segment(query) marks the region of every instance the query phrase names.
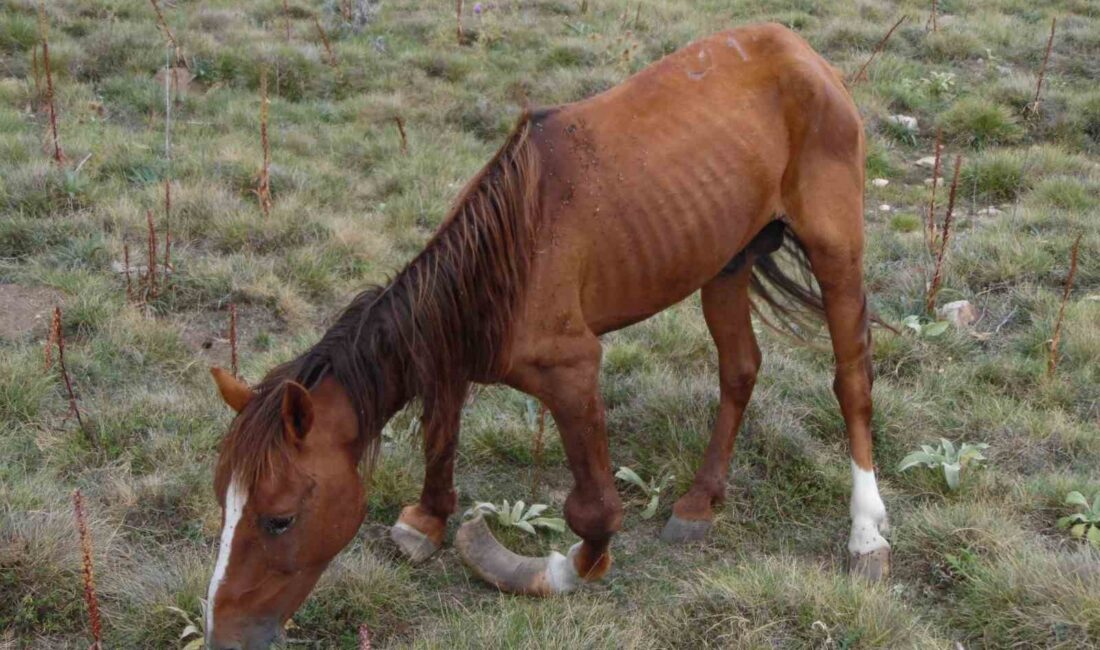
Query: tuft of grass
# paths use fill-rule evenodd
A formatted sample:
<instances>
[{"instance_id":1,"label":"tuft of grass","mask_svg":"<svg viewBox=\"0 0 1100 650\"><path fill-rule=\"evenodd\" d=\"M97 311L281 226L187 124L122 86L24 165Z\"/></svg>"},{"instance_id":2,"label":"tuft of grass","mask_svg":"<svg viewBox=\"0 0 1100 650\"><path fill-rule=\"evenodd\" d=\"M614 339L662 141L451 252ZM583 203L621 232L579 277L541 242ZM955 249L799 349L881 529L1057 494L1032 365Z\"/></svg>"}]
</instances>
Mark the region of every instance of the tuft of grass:
<instances>
[{"instance_id":1,"label":"tuft of grass","mask_svg":"<svg viewBox=\"0 0 1100 650\"><path fill-rule=\"evenodd\" d=\"M1060 552L1052 553L1025 547L994 562L965 556L955 562L959 578L953 590L953 606L947 609L948 621L970 640L979 640L990 647L1021 645L1033 647L1089 647L1100 637L1100 573L1097 569L1097 552L1088 550L1074 553Z\"/></svg>"},{"instance_id":2,"label":"tuft of grass","mask_svg":"<svg viewBox=\"0 0 1100 650\"><path fill-rule=\"evenodd\" d=\"M568 597L536 601L525 598L497 597L476 608L448 605L417 637L397 646L411 650L447 647L457 650L504 650L517 647L619 649L641 650L662 647L654 637L653 630L636 624L620 614L610 598L591 593L579 593Z\"/></svg>"},{"instance_id":3,"label":"tuft of grass","mask_svg":"<svg viewBox=\"0 0 1100 650\"><path fill-rule=\"evenodd\" d=\"M937 636L928 624L912 614L898 597L890 593L884 585L869 585L837 574L834 567L823 567L788 557L770 557L726 568L701 577L687 586L685 595L678 605L666 611L652 629L665 646L706 648L809 647L882 648L948 648L948 641Z\"/></svg>"},{"instance_id":4,"label":"tuft of grass","mask_svg":"<svg viewBox=\"0 0 1100 650\"><path fill-rule=\"evenodd\" d=\"M1027 162L1022 152L1007 150L996 150L971 157L961 176L960 187L963 196L977 196L988 201L1005 202L1014 200L1028 190L1034 181L1027 171Z\"/></svg>"},{"instance_id":5,"label":"tuft of grass","mask_svg":"<svg viewBox=\"0 0 1100 650\"><path fill-rule=\"evenodd\" d=\"M1013 143L1019 140L1023 134L1023 130L1017 123L1015 118L1006 107L984 98L970 95L957 101L939 117L939 125L950 140L976 148Z\"/></svg>"}]
</instances>

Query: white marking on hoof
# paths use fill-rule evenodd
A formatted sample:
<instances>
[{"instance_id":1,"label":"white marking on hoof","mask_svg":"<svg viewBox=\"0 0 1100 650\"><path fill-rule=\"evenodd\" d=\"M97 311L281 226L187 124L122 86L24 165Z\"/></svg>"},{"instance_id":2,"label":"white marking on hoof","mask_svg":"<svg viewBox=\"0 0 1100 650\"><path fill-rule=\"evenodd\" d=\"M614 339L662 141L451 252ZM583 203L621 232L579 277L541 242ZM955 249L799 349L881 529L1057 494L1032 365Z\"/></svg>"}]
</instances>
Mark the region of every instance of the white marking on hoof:
<instances>
[{"instance_id":1,"label":"white marking on hoof","mask_svg":"<svg viewBox=\"0 0 1100 650\"><path fill-rule=\"evenodd\" d=\"M412 563L417 564L427 559L437 551L439 547L429 538L424 534L410 525L398 520L391 528L390 534L391 538Z\"/></svg>"},{"instance_id":2,"label":"white marking on hoof","mask_svg":"<svg viewBox=\"0 0 1100 650\"><path fill-rule=\"evenodd\" d=\"M228 568L234 535L247 501L248 494L239 487L235 476L230 479L225 498L224 520L215 568L208 586L206 620L206 636L208 640L212 638L214 626L214 617L215 601L218 590L225 577Z\"/></svg>"},{"instance_id":3,"label":"white marking on hoof","mask_svg":"<svg viewBox=\"0 0 1100 650\"><path fill-rule=\"evenodd\" d=\"M861 468L852 460L853 489L850 506L852 524L848 546L849 553L861 555L870 553L883 548L889 548L889 544L880 534L886 530L886 510L878 490L874 472Z\"/></svg>"},{"instance_id":4,"label":"white marking on hoof","mask_svg":"<svg viewBox=\"0 0 1100 650\"><path fill-rule=\"evenodd\" d=\"M575 567L574 559L584 542L579 542L570 548L567 557L557 552L552 552L549 557L546 571L547 583L554 594L564 594L574 591L581 583L581 579Z\"/></svg>"}]
</instances>

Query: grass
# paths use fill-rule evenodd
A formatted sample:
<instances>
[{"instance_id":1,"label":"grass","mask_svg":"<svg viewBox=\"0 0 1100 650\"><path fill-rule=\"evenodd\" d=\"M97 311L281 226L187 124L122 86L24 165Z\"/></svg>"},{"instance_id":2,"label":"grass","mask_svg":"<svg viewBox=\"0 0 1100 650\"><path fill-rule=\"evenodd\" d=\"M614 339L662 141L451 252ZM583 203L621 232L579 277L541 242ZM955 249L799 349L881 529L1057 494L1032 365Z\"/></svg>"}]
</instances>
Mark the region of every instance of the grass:
<instances>
[{"instance_id":1,"label":"grass","mask_svg":"<svg viewBox=\"0 0 1100 650\"><path fill-rule=\"evenodd\" d=\"M196 80L172 108L172 160L164 158L164 94L153 77L165 58L165 40L147 0L46 2L60 135L69 164L54 165L46 115L33 112L37 1L14 0L0 12L0 283L61 292L67 363L86 424L102 442L93 449L70 417L64 388L42 369L43 326L0 341L0 645L31 648L87 647L89 641L69 494L78 487L86 497L106 647L174 647L183 626L169 605L198 616L220 531L210 472L228 419L205 368L229 364L228 305L238 305L240 372L249 381L309 345L357 290L384 279L424 245L460 188L492 154L522 105L574 101L612 86L655 59L719 27L771 18L794 27L845 73L854 75L899 15L909 13L853 92L868 125L868 177L890 180L886 187L867 186L867 273L873 307L891 323L921 311L932 264L921 227L930 191L916 160L931 155L937 126L944 128L946 162L965 154L939 303L967 298L979 309L978 336L952 330L935 339L875 332L876 461L893 528L895 571L890 585L853 584L842 574L849 482L842 422L830 391L831 357L825 349L799 348L759 327L764 364L737 446L727 493L708 544L670 549L655 539L675 499L662 497L655 518L642 521L633 495L613 549L617 566L603 583L571 597L539 601L498 595L472 578L450 548L422 567L407 567L385 542L385 527L418 493L423 466L409 412L392 422L371 487L369 521L295 617L291 638L325 647L353 648L359 624L369 624L376 647L859 647L1088 647L1100 644L1100 558L1055 528L1067 491L1095 494L1100 463L1100 104L1100 15L1085 1L1067 0L1041 5L985 0L940 3L939 32L924 31L927 3L844 0L824 8L802 1L592 0L583 15L576 0L488 3L479 18L466 2L464 46L456 45L453 7L406 0L354 3L357 19L344 22L336 2L293 0L287 42L282 0L160 4ZM696 296L652 319L605 337L603 384L614 462L648 477L676 476L670 490L685 489L704 449L718 399L716 359ZM553 424L548 425L539 487L532 493L534 430L524 396L502 388L480 389L464 417L457 476L461 510L478 500L542 502L559 515L571 481ZM173 274L146 308L126 303L125 278L111 269L128 244L133 264L144 258L147 209L162 229L164 180L172 181ZM988 460L951 493L933 472L895 471L905 454L941 438L989 443ZM262 69L268 70L271 211L265 218L254 190L261 165L259 95ZM1065 309L1057 375L1046 378L1046 357L1076 236L1081 235L1079 269ZM569 534L501 535L518 552L565 551L576 539ZM1028 112L1053 15L1059 21L1038 114ZM900 113L918 118L918 131L900 133L884 118ZM317 15L332 51L328 54L312 16Z\"/></svg>"}]
</instances>

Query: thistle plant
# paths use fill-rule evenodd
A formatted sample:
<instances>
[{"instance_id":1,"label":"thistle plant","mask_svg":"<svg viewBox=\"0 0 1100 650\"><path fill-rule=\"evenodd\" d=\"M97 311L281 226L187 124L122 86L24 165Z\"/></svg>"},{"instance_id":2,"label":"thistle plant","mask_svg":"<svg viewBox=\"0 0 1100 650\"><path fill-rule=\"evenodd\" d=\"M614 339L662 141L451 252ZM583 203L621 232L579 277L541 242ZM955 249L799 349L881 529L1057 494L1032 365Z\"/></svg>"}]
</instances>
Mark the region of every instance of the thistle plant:
<instances>
[{"instance_id":1,"label":"thistle plant","mask_svg":"<svg viewBox=\"0 0 1100 650\"><path fill-rule=\"evenodd\" d=\"M963 469L969 464L977 464L987 459L981 451L987 449L989 445L985 443L963 443L957 450L953 443L942 437L939 445L934 448L929 445L921 445L921 451L916 451L909 454L902 460L898 468L899 473L919 465L934 469L942 467L948 487L952 490L956 490L960 483L960 476Z\"/></svg>"},{"instance_id":2,"label":"thistle plant","mask_svg":"<svg viewBox=\"0 0 1100 650\"><path fill-rule=\"evenodd\" d=\"M912 330L919 336L925 338L934 338L943 335L947 330L950 324L947 320L936 320L926 317L913 314L908 316L903 319L902 324L906 327Z\"/></svg>"},{"instance_id":3,"label":"thistle plant","mask_svg":"<svg viewBox=\"0 0 1100 650\"><path fill-rule=\"evenodd\" d=\"M647 482L631 469L623 465L615 474L616 478L627 482L641 490L648 499L648 503L639 515L644 519L648 519L654 516L658 507L661 494L665 491L669 484L675 477L668 474L659 481L655 480Z\"/></svg>"},{"instance_id":4,"label":"thistle plant","mask_svg":"<svg viewBox=\"0 0 1100 650\"><path fill-rule=\"evenodd\" d=\"M166 609L178 615L184 621L184 627L179 636L182 650L202 650L205 644L205 624L207 603L204 599L199 600L201 613L198 617L194 617L186 611L178 607L168 605Z\"/></svg>"},{"instance_id":5,"label":"thistle plant","mask_svg":"<svg viewBox=\"0 0 1100 650\"><path fill-rule=\"evenodd\" d=\"M508 500L504 500L500 505L489 502L478 502L466 512L467 517L480 513L495 515L496 523L503 527L517 528L529 534L536 534L536 529L552 530L559 533L565 531L565 520L558 518L541 516L550 506L543 504L533 504L528 508L523 500L518 500L515 504L511 504Z\"/></svg>"},{"instance_id":6,"label":"thistle plant","mask_svg":"<svg viewBox=\"0 0 1100 650\"><path fill-rule=\"evenodd\" d=\"M1076 539L1085 539L1095 548L1100 550L1100 491L1095 495L1091 506L1080 491L1072 491L1065 497L1065 504L1077 506L1083 510L1061 518L1057 522L1057 528L1068 529L1072 537Z\"/></svg>"}]
</instances>

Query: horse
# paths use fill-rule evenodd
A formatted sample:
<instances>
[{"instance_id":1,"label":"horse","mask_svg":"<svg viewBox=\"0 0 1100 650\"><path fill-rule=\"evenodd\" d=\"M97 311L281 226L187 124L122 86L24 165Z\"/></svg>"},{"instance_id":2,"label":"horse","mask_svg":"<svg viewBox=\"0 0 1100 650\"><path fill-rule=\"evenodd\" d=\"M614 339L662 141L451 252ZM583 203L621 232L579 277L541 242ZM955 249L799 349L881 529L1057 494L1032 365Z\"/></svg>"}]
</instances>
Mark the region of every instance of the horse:
<instances>
[{"instance_id":1,"label":"horse","mask_svg":"<svg viewBox=\"0 0 1100 650\"><path fill-rule=\"evenodd\" d=\"M442 548L448 519L458 506L453 477L461 409L473 384L504 384L545 404L558 426L574 484L563 505L566 524L581 540L565 553L533 558L514 555L497 542L478 517L460 526L454 545L474 573L503 592L542 596L567 593L605 576L612 564L609 542L622 525L624 511L613 478L599 377L602 334L639 322L700 291L703 314L717 349L720 402L707 450L689 490L676 501L660 537L671 544L703 539L723 498L734 443L762 361L750 316L763 299L773 320L795 327L807 313L824 316L835 357L834 391L848 432L853 486L850 504L849 572L872 579L885 578L889 567L886 513L872 464L870 321L862 274L864 141L861 119L840 74L795 33L776 24L731 29L692 43L601 94L579 102L525 111L498 152L464 188L423 250L388 282L355 297L312 348L272 370L254 387L215 367L211 373L222 398L237 414L221 443L214 488L223 512L220 544L208 594L207 641L214 649L266 647L306 597L332 558L354 537L365 516L364 484L377 457L382 426L411 400L421 403L425 473L420 499L402 510L390 533L399 548L416 563ZM790 251L795 264L778 264L773 253Z\"/></svg>"}]
</instances>

